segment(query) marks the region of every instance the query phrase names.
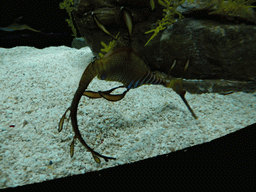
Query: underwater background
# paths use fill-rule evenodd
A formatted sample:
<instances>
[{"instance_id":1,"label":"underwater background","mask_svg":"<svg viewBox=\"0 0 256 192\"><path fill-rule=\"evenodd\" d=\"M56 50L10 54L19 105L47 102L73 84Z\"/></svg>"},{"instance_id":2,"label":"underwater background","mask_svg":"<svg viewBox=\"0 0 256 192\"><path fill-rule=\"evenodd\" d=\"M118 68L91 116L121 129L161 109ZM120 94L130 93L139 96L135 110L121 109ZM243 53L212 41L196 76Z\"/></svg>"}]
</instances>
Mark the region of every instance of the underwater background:
<instances>
[{"instance_id":1,"label":"underwater background","mask_svg":"<svg viewBox=\"0 0 256 192\"><path fill-rule=\"evenodd\" d=\"M90 173L102 174L105 179L103 172L99 172L111 167L113 176L106 179L115 187L114 181L127 180L134 184L138 178L132 174L137 172L143 179L153 183L163 184L180 180L187 175L191 176L190 168L195 172L200 173L201 168L212 167L201 172L208 176L218 171L223 177L216 177L215 181L221 180L225 183L232 179L238 182L252 182L252 170L250 166L254 165L254 159L250 154L255 153L255 148L251 141L252 131L245 136L246 127L256 123L256 92L227 92L227 94L209 93L195 94L187 93L186 97L199 119L195 120L191 115L182 101L175 92L160 85L145 85L130 91L123 100L115 103L100 99L95 100L86 98L82 99L79 105L78 116L79 127L84 138L96 151L117 158L117 160L96 164L80 143L76 142L74 158L70 158L69 151L71 142L74 136L71 124L66 124L62 132L58 133L58 123L63 113L70 104L83 71L93 59L93 54L89 46L79 49L71 48L72 42L74 38L72 30L65 20L70 17L66 11L59 8L60 1L23 1L6 1L0 8L0 150L0 188L6 188L38 183L76 175L84 177ZM120 85L120 83L103 81L95 78L88 88L95 91L107 90ZM186 152L201 144L209 144L231 135L230 140L226 140L221 146L217 144L208 148L200 148L200 152L194 153L187 159ZM120 168L124 165L130 165L136 162L142 162L131 169L131 178L123 178L126 172ZM185 177L187 182L199 183L207 178L202 173L200 182L195 179ZM85 182L93 182L93 178L88 175ZM227 150L228 143L234 146L233 150ZM233 140L231 134L240 133ZM150 179L146 180L145 175L153 175ZM180 155L178 160L174 160L176 154ZM148 163L151 159L156 159L152 164ZM235 175L239 175L241 179L236 180ZM163 158L160 163L156 158ZM113 171L116 166L121 169ZM171 175L173 179L166 179ZM159 168L159 164L164 167Z\"/></svg>"}]
</instances>

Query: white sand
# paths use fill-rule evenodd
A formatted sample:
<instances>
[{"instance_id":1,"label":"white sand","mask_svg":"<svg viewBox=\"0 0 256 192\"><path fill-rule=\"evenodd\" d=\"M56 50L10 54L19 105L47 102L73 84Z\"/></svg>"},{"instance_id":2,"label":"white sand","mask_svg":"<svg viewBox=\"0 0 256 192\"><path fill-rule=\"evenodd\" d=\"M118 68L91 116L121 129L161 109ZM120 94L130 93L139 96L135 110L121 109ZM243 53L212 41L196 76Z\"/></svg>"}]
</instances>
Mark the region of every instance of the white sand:
<instances>
[{"instance_id":1,"label":"white sand","mask_svg":"<svg viewBox=\"0 0 256 192\"><path fill-rule=\"evenodd\" d=\"M10 49L0 48L0 188L28 184L102 169L159 155L168 153L201 143L207 142L235 131L256 122L256 100L255 93L248 94L239 92L228 95L210 94L194 95L187 93L186 98L199 118L195 121L182 101L174 92L162 86L143 86L129 91L124 99L115 103L100 99L94 99L82 98L79 108L78 117L80 129L86 142L98 152L105 155L116 157L117 160L106 163L103 159L100 165L95 163L90 153L86 152L82 145L76 140L74 158L69 157L69 146L73 136L71 125L65 127L60 134L57 129L59 120L66 109L70 104L82 73L91 60L92 56L89 47L78 50L62 46L64 47L50 47L42 50L29 47L17 47ZM105 90L115 87L119 83L102 81L95 78L89 86L89 90Z\"/></svg>"}]
</instances>

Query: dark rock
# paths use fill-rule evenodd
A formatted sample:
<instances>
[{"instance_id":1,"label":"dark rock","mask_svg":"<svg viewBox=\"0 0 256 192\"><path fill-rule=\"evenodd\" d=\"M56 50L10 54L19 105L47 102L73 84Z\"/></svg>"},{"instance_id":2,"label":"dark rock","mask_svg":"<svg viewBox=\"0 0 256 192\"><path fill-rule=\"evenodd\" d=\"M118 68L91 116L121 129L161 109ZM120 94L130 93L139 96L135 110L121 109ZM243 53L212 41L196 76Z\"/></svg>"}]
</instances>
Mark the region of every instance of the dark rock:
<instances>
[{"instance_id":1,"label":"dark rock","mask_svg":"<svg viewBox=\"0 0 256 192\"><path fill-rule=\"evenodd\" d=\"M103 32L96 26L91 13L93 12L111 34L115 35L120 32L121 41L123 45L128 45L128 40L124 38L128 32L121 15L120 7L125 6L131 13L133 20L132 47L141 55L152 69L168 73L174 60L178 61L170 73L173 77L182 77L188 79L223 79L233 81L251 81L255 83L256 79L256 24L255 13L252 8L250 11L250 17L246 18L238 17L226 17L222 15L208 13L216 8L213 6L202 6L194 5L190 7L185 4L177 8L186 16L183 20L179 20L162 31L145 46L145 44L153 33L145 34L145 32L157 27L156 22L163 17L162 6L155 2L155 9L152 11L148 0L123 0L117 1L113 0L105 1L96 0L98 1L81 0L75 2L75 10L73 14L81 35L85 38L95 55L99 53L102 48L101 42L108 44L113 38ZM184 74L184 67L188 58L190 61L189 66Z\"/></svg>"},{"instance_id":2,"label":"dark rock","mask_svg":"<svg viewBox=\"0 0 256 192\"><path fill-rule=\"evenodd\" d=\"M238 25L222 24L218 22L210 20L203 20L185 19L176 23L164 30L158 43L155 47L147 46L142 52L143 55L157 63L161 71L168 72L171 62L176 58L178 62L170 74L178 78L182 75L184 66L187 59L190 59L190 63L185 76L186 78L195 79L217 79L240 80L248 81L251 80L256 80L256 26L248 25Z\"/></svg>"},{"instance_id":3,"label":"dark rock","mask_svg":"<svg viewBox=\"0 0 256 192\"><path fill-rule=\"evenodd\" d=\"M88 44L84 38L82 37L80 38L75 38L73 39L71 47L74 48L80 49L81 48L88 46Z\"/></svg>"}]
</instances>

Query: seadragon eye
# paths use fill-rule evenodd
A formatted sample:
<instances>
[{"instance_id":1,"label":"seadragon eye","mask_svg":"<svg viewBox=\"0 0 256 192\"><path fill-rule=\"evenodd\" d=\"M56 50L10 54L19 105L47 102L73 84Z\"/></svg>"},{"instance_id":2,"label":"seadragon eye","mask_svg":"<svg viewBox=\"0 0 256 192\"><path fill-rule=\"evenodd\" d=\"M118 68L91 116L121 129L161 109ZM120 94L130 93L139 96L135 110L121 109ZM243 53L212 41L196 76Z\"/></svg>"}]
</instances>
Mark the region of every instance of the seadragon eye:
<instances>
[{"instance_id":1,"label":"seadragon eye","mask_svg":"<svg viewBox=\"0 0 256 192\"><path fill-rule=\"evenodd\" d=\"M107 75L104 71L101 76L101 80L106 80Z\"/></svg>"}]
</instances>

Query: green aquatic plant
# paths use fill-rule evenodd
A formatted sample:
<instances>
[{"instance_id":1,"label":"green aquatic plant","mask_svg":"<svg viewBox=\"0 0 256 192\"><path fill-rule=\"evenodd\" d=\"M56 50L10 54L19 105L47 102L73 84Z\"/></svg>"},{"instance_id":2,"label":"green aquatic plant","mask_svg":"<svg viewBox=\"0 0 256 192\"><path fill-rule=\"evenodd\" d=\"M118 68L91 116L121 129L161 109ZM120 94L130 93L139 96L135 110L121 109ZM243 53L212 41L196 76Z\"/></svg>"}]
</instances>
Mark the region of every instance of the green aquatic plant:
<instances>
[{"instance_id":1,"label":"green aquatic plant","mask_svg":"<svg viewBox=\"0 0 256 192\"><path fill-rule=\"evenodd\" d=\"M110 41L108 45L107 45L103 42L101 42L101 44L104 48L100 50L103 52L107 53L114 49L114 48L118 43L120 41L120 37L118 37L119 33L118 33L115 38L114 40ZM99 53L99 55L101 58L105 55L103 53Z\"/></svg>"},{"instance_id":2,"label":"green aquatic plant","mask_svg":"<svg viewBox=\"0 0 256 192\"><path fill-rule=\"evenodd\" d=\"M250 9L252 8L256 8L256 6L252 6L251 4L255 2L256 2L255 0L213 0L208 2L209 7L212 8L212 3L216 4L215 6L215 10L209 13L210 14L215 14L231 16L236 16L241 17L246 19L252 16L254 12ZM154 33L150 38L145 45L146 46L158 33L166 28L166 26L173 24L175 21L175 16L178 15L180 20L181 19L183 18L182 14L177 11L176 10L179 5L183 4L186 0L158 0L159 4L165 7L163 10L164 14L163 15L164 17L160 20L158 20L156 24L159 25L155 28L144 33L146 34L150 33ZM187 0L187 2L190 3L194 3L194 0Z\"/></svg>"},{"instance_id":3,"label":"green aquatic plant","mask_svg":"<svg viewBox=\"0 0 256 192\"><path fill-rule=\"evenodd\" d=\"M77 34L76 29L73 22L72 18L72 14L71 14L74 8L73 6L72 8L73 4L73 0L64 0L63 2L59 4L60 9L66 9L66 11L67 11L69 15L69 19L66 19L66 21L71 28L73 33L73 36L77 37Z\"/></svg>"},{"instance_id":4,"label":"green aquatic plant","mask_svg":"<svg viewBox=\"0 0 256 192\"><path fill-rule=\"evenodd\" d=\"M117 44L117 43L114 39L112 42L111 40L107 46L104 42L101 42L101 44L104 48L100 50L103 52L107 53L113 49ZM101 58L105 55L103 53L99 53L99 55Z\"/></svg>"},{"instance_id":5,"label":"green aquatic plant","mask_svg":"<svg viewBox=\"0 0 256 192\"><path fill-rule=\"evenodd\" d=\"M183 4L186 0L158 0L158 3L166 8L163 9L163 15L164 17L160 20L157 21L158 26L154 29L145 32L145 34L151 33L153 32L154 33L150 38L145 45L146 46L158 33L166 28L166 26L170 25L175 22L175 16L178 15L180 20L181 19L183 18L182 14L177 11L176 10L179 5ZM188 0L188 2L192 3L195 1L193 0Z\"/></svg>"},{"instance_id":6,"label":"green aquatic plant","mask_svg":"<svg viewBox=\"0 0 256 192\"><path fill-rule=\"evenodd\" d=\"M255 0L225 0L227 1L222 0L218 0L216 7L216 11L211 12L210 14L217 14L231 16L237 16L245 18L249 17L252 13L250 12L250 8L255 8L256 6L252 6L251 4L255 2L256 2Z\"/></svg>"}]
</instances>

